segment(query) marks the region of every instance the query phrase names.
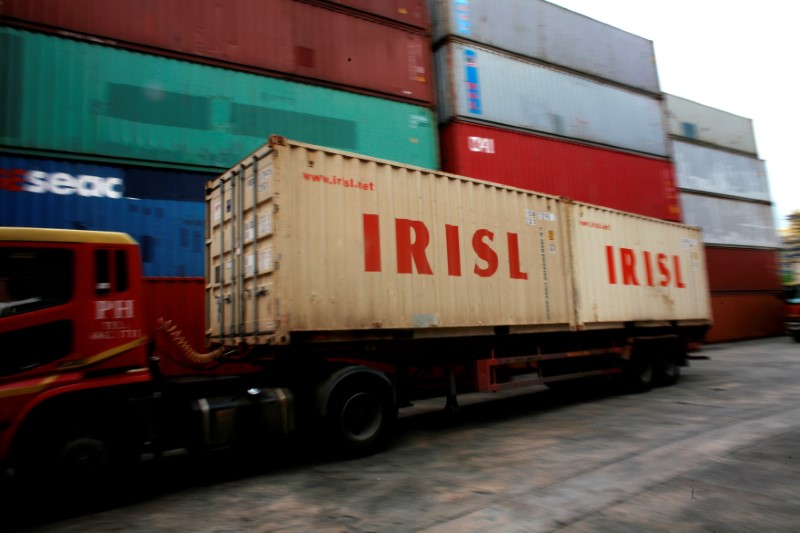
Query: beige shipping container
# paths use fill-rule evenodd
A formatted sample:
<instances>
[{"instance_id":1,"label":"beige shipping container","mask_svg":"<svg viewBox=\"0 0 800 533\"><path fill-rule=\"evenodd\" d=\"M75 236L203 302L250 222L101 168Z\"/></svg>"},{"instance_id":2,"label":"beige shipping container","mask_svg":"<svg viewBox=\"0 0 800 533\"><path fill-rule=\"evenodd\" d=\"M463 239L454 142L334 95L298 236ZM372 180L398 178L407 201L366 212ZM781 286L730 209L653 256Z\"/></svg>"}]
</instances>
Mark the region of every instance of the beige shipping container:
<instances>
[{"instance_id":1,"label":"beige shipping container","mask_svg":"<svg viewBox=\"0 0 800 533\"><path fill-rule=\"evenodd\" d=\"M267 144L207 186L207 292L208 332L211 341L287 344L298 333L317 340L392 338L399 334L427 337L577 330L597 326L618 327L629 321L710 320L705 267L696 229L563 200L555 197L272 137ZM607 246L613 248L616 260L608 259Z\"/></svg>"}]
</instances>

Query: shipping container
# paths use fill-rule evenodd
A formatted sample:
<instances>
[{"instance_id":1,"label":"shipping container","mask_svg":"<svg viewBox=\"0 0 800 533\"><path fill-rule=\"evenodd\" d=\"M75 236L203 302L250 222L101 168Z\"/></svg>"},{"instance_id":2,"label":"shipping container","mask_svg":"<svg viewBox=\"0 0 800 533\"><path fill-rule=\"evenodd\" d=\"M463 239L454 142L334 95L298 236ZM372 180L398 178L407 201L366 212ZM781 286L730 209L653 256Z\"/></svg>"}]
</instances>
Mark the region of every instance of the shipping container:
<instances>
[{"instance_id":1,"label":"shipping container","mask_svg":"<svg viewBox=\"0 0 800 533\"><path fill-rule=\"evenodd\" d=\"M443 171L553 195L570 197L575 200L609 207L665 220L680 221L681 217L672 163L664 158L647 157L588 145L461 121L456 121L440 127L440 148Z\"/></svg>"},{"instance_id":2,"label":"shipping container","mask_svg":"<svg viewBox=\"0 0 800 533\"><path fill-rule=\"evenodd\" d=\"M0 14L20 20L105 38L106 44L143 46L145 51L177 55L194 60L208 60L309 79L346 88L354 88L428 105L432 103L434 94L429 36L423 32L375 21L339 8L333 10L329 5L291 0L228 0L223 4L214 0L170 0L154 2L142 2L138 0L72 0L68 2L43 0L12 1L0 3Z\"/></svg>"},{"instance_id":3,"label":"shipping container","mask_svg":"<svg viewBox=\"0 0 800 533\"><path fill-rule=\"evenodd\" d=\"M679 195L684 222L694 226L699 226L703 229L704 243L721 245L770 248L779 248L780 244L775 226L773 205L761 202L723 198L681 191Z\"/></svg>"},{"instance_id":4,"label":"shipping container","mask_svg":"<svg viewBox=\"0 0 800 533\"><path fill-rule=\"evenodd\" d=\"M764 201L771 200L765 165L764 161L754 157L676 140L672 140L677 186L683 189Z\"/></svg>"},{"instance_id":5,"label":"shipping container","mask_svg":"<svg viewBox=\"0 0 800 533\"><path fill-rule=\"evenodd\" d=\"M430 11L434 42L452 35L585 73L656 94L660 93L653 42L556 5L540 0L430 0Z\"/></svg>"},{"instance_id":6,"label":"shipping container","mask_svg":"<svg viewBox=\"0 0 800 533\"><path fill-rule=\"evenodd\" d=\"M747 291L781 291L781 285L779 270L779 250L772 250L708 246L705 248L710 290L714 292Z\"/></svg>"},{"instance_id":7,"label":"shipping container","mask_svg":"<svg viewBox=\"0 0 800 533\"><path fill-rule=\"evenodd\" d=\"M623 327L623 322L708 321L710 311L704 257L697 229L523 190L325 149L274 137L267 144L211 184L207 198L207 303L213 340L229 335L255 342L288 343L293 335L393 335L398 330L422 330L433 337L496 332L495 327L507 328L509 333Z\"/></svg>"},{"instance_id":8,"label":"shipping container","mask_svg":"<svg viewBox=\"0 0 800 533\"><path fill-rule=\"evenodd\" d=\"M444 123L458 117L566 137L658 156L668 156L667 138L660 99L545 66L472 44L449 40L436 51L437 80L440 121Z\"/></svg>"},{"instance_id":9,"label":"shipping container","mask_svg":"<svg viewBox=\"0 0 800 533\"><path fill-rule=\"evenodd\" d=\"M706 341L712 343L737 341L747 339L784 335L783 322L783 305L780 292L753 292L751 293L711 293L711 301L714 323L706 335Z\"/></svg>"},{"instance_id":10,"label":"shipping container","mask_svg":"<svg viewBox=\"0 0 800 533\"><path fill-rule=\"evenodd\" d=\"M353 9L381 17L424 30L429 31L431 26L426 3L428 0L328 0L330 3L343 5Z\"/></svg>"},{"instance_id":11,"label":"shipping container","mask_svg":"<svg viewBox=\"0 0 800 533\"><path fill-rule=\"evenodd\" d=\"M436 124L430 109L394 101L234 71L7 28L0 28L0 77L0 145L21 149L99 156L120 160L167 162L184 165L191 169L224 170L239 161L242 154L253 152L273 132L307 141L415 165L437 167Z\"/></svg>"},{"instance_id":12,"label":"shipping container","mask_svg":"<svg viewBox=\"0 0 800 533\"><path fill-rule=\"evenodd\" d=\"M672 135L750 154L757 154L756 144L752 120L683 98L672 95L666 94L665 99L668 132Z\"/></svg>"},{"instance_id":13,"label":"shipping container","mask_svg":"<svg viewBox=\"0 0 800 533\"><path fill-rule=\"evenodd\" d=\"M148 167L118 166L66 160L0 155L0 226L35 227L119 231L131 234L141 246L145 276L204 276L204 202L206 182L216 175Z\"/></svg>"}]
</instances>

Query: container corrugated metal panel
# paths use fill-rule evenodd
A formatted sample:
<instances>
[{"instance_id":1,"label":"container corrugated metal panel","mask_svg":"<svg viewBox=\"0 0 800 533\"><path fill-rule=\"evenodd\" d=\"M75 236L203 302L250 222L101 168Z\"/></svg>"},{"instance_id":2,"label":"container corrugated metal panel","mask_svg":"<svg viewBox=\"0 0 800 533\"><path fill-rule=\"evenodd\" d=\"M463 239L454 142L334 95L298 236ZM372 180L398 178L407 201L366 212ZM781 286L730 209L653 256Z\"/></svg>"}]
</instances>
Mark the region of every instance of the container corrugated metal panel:
<instances>
[{"instance_id":1,"label":"container corrugated metal panel","mask_svg":"<svg viewBox=\"0 0 800 533\"><path fill-rule=\"evenodd\" d=\"M216 0L173 0L153 2L134 0L77 0L53 2L46 0L13 1L0 3L0 14L96 36L149 47L169 53L181 53L200 59L220 60L233 64L309 78L346 87L352 87L426 104L432 103L434 95L429 37L421 32L377 22L320 4L282 0L227 0L224 5Z\"/></svg>"},{"instance_id":2,"label":"container corrugated metal panel","mask_svg":"<svg viewBox=\"0 0 800 533\"><path fill-rule=\"evenodd\" d=\"M711 298L714 323L705 336L706 342L727 342L748 339L783 335L783 303L780 298L780 293L768 293L718 294L712 294Z\"/></svg>"},{"instance_id":3,"label":"container corrugated metal panel","mask_svg":"<svg viewBox=\"0 0 800 533\"><path fill-rule=\"evenodd\" d=\"M772 206L767 204L713 197L685 192L679 194L684 223L702 227L704 242L711 244L752 247L779 248L780 244L775 227Z\"/></svg>"},{"instance_id":4,"label":"container corrugated metal panel","mask_svg":"<svg viewBox=\"0 0 800 533\"><path fill-rule=\"evenodd\" d=\"M586 326L613 322L706 319L710 316L707 273L699 229L673 223L657 222L634 215L576 203L573 208L572 229L572 250L578 323Z\"/></svg>"},{"instance_id":5,"label":"container corrugated metal panel","mask_svg":"<svg viewBox=\"0 0 800 533\"><path fill-rule=\"evenodd\" d=\"M259 341L288 342L294 332L366 331L373 335L398 329L424 330L424 335L438 336L491 331L493 326L508 326L511 332L573 329L615 320L708 320L708 307L704 263L694 229L484 182L273 138L269 144L217 180L207 196L207 296L212 334ZM638 253L670 254L667 267L659 264L654 285L647 282L644 262L627 263L615 284L606 271L606 246L630 247ZM613 312L600 313L598 298L614 300ZM642 286L630 287L628 270L636 268ZM576 316L573 296L573 271L580 307ZM578 256L575 270L569 261Z\"/></svg>"},{"instance_id":6,"label":"container corrugated metal panel","mask_svg":"<svg viewBox=\"0 0 800 533\"><path fill-rule=\"evenodd\" d=\"M141 246L144 274L148 276L202 276L204 272L204 206L205 184L214 174L194 173L143 167L112 166L56 159L0 156L0 225L7 226L120 231L132 235Z\"/></svg>"},{"instance_id":7,"label":"container corrugated metal panel","mask_svg":"<svg viewBox=\"0 0 800 533\"><path fill-rule=\"evenodd\" d=\"M668 94L664 96L667 115L667 125L670 134L752 154L757 154L756 142L753 127L752 120L686 99Z\"/></svg>"},{"instance_id":8,"label":"container corrugated metal panel","mask_svg":"<svg viewBox=\"0 0 800 533\"><path fill-rule=\"evenodd\" d=\"M681 188L758 200L769 201L771 198L764 161L759 159L726 151L675 140L673 144L677 183Z\"/></svg>"},{"instance_id":9,"label":"container corrugated metal panel","mask_svg":"<svg viewBox=\"0 0 800 533\"><path fill-rule=\"evenodd\" d=\"M6 59L0 93L0 144L19 148L101 155L116 158L168 162L226 169L257 148L272 133L288 135L307 141L421 166L437 167L436 123L429 109L394 101L217 68L0 27L0 55Z\"/></svg>"},{"instance_id":10,"label":"container corrugated metal panel","mask_svg":"<svg viewBox=\"0 0 800 533\"><path fill-rule=\"evenodd\" d=\"M431 0L430 16L432 20L434 41L453 35L586 73L654 93L660 93L653 42L553 4L538 0Z\"/></svg>"},{"instance_id":11,"label":"container corrugated metal panel","mask_svg":"<svg viewBox=\"0 0 800 533\"><path fill-rule=\"evenodd\" d=\"M459 121L440 126L440 150L442 157L442 169L447 172L559 196L671 221L680 221L681 217L672 163L665 159L648 157L504 129Z\"/></svg>"},{"instance_id":12,"label":"container corrugated metal panel","mask_svg":"<svg viewBox=\"0 0 800 533\"><path fill-rule=\"evenodd\" d=\"M439 96L440 122L460 117L557 135L659 156L669 155L661 102L658 98L637 93L466 43L450 41L436 51L436 61Z\"/></svg>"},{"instance_id":13,"label":"container corrugated metal panel","mask_svg":"<svg viewBox=\"0 0 800 533\"><path fill-rule=\"evenodd\" d=\"M721 248L708 246L706 250L706 255L710 288L711 292L732 291L781 291L781 282L779 274L779 252L775 250L736 248Z\"/></svg>"},{"instance_id":14,"label":"container corrugated metal panel","mask_svg":"<svg viewBox=\"0 0 800 533\"><path fill-rule=\"evenodd\" d=\"M429 30L431 26L426 3L426 0L329 0L330 3L338 4L405 24L425 30Z\"/></svg>"}]
</instances>

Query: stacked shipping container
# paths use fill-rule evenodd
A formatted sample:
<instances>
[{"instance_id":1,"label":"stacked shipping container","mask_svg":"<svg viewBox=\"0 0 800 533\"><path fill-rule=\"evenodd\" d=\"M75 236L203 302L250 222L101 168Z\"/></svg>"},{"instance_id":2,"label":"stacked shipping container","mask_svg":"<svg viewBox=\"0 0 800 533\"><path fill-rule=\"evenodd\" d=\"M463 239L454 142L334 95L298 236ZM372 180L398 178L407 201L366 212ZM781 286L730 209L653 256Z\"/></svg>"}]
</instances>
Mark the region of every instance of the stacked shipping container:
<instances>
[{"instance_id":1,"label":"stacked shipping container","mask_svg":"<svg viewBox=\"0 0 800 533\"><path fill-rule=\"evenodd\" d=\"M715 325L706 337L711 341L722 341L782 334L778 242L764 162L758 158L751 120L671 95L666 95L667 119L673 147L678 186L685 222L703 228Z\"/></svg>"},{"instance_id":2,"label":"stacked shipping container","mask_svg":"<svg viewBox=\"0 0 800 533\"><path fill-rule=\"evenodd\" d=\"M681 221L704 227L717 325L711 339L726 340L734 330L748 337L774 333L779 321L765 325L777 313L774 241L770 202L763 162L758 159L749 121L670 96L665 119L652 42L541 0L232 0L223 6L215 0L166 0L159 2L84 0L6 0L0 4L0 170L0 224L120 230L133 234L143 247L151 304L201 336L203 315L175 317L174 301L198 301L202 296L203 183L261 145L269 134L428 168L441 168L450 172L668 220ZM766 317L760 326L742 317L746 309ZM437 82L439 128L434 113L434 76ZM673 156L678 167L680 198L677 190Z\"/></svg>"},{"instance_id":3,"label":"stacked shipping container","mask_svg":"<svg viewBox=\"0 0 800 533\"><path fill-rule=\"evenodd\" d=\"M541 0L492 2L485 0L434 0L430 1L437 77L442 160L445 171L526 188L669 220L681 220L670 159L652 42Z\"/></svg>"},{"instance_id":4,"label":"stacked shipping container","mask_svg":"<svg viewBox=\"0 0 800 533\"><path fill-rule=\"evenodd\" d=\"M0 3L0 156L0 225L117 230L131 233L143 247L150 315L163 314L177 321L195 344L203 341L203 305L179 305L175 302L202 302L204 200L206 180L239 161L274 134L423 167L438 167L428 16L424 0L340 0L336 1L234 0L224 5L212 0L167 0L160 2L81 0L11 0Z\"/></svg>"}]
</instances>

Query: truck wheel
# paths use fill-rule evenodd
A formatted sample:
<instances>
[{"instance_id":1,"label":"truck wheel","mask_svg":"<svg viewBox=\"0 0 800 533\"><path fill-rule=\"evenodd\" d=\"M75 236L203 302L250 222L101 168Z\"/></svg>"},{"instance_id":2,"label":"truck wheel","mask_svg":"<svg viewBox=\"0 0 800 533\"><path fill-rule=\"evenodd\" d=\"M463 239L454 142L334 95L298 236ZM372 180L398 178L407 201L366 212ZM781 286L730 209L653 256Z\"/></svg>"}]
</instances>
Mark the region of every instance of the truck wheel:
<instances>
[{"instance_id":1,"label":"truck wheel","mask_svg":"<svg viewBox=\"0 0 800 533\"><path fill-rule=\"evenodd\" d=\"M654 383L658 385L665 386L674 385L679 380L681 373L680 367L671 354L664 354L658 358L655 367Z\"/></svg>"},{"instance_id":2,"label":"truck wheel","mask_svg":"<svg viewBox=\"0 0 800 533\"><path fill-rule=\"evenodd\" d=\"M18 465L17 471L24 491L70 507L95 508L105 505L119 494L116 483L123 472L123 465L129 465L120 447L114 445L114 440L101 431L92 431L74 427L68 430L62 425L60 431L44 430L31 433L33 439L28 439Z\"/></svg>"},{"instance_id":3,"label":"truck wheel","mask_svg":"<svg viewBox=\"0 0 800 533\"><path fill-rule=\"evenodd\" d=\"M645 353L640 353L635 355L628 363L625 373L626 388L631 392L638 393L647 391L651 389L654 383L654 379L656 372L655 365L652 357Z\"/></svg>"},{"instance_id":4,"label":"truck wheel","mask_svg":"<svg viewBox=\"0 0 800 533\"><path fill-rule=\"evenodd\" d=\"M385 386L370 382L355 382L353 383L344 383L335 389L328 402L326 424L329 436L333 441L335 451L345 456L354 457L372 454L384 448L388 441L396 414L392 399L391 391L384 390Z\"/></svg>"}]
</instances>

